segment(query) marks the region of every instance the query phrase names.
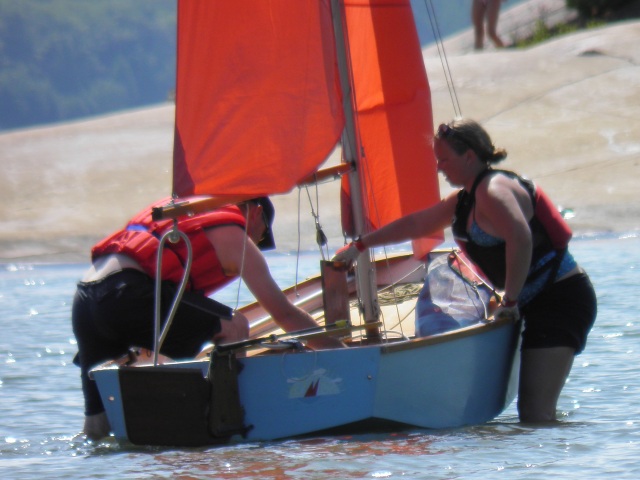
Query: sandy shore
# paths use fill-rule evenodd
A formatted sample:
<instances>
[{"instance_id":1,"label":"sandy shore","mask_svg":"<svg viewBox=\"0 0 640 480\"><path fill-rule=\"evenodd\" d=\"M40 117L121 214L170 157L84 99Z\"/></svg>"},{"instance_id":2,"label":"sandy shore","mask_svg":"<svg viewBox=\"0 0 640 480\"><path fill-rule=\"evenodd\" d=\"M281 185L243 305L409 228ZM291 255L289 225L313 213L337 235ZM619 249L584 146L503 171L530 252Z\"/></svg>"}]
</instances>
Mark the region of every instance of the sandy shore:
<instances>
[{"instance_id":1,"label":"sandy shore","mask_svg":"<svg viewBox=\"0 0 640 480\"><path fill-rule=\"evenodd\" d=\"M556 203L575 212L570 222L576 232L626 232L640 228L640 207L635 183L640 170L640 118L636 111L640 101L640 22L624 22L559 38L526 50L507 50L472 53L451 43L448 62L463 115L481 121L492 135L496 145L506 147L510 156L501 166L527 174L542 185ZM129 216L148 203L170 192L170 167L173 136L173 106L169 104L82 121L0 134L0 149L4 171L0 179L0 261L44 261L87 262L90 245L126 222ZM302 248L313 247L313 225L308 198L321 197L320 221L335 248L342 244L338 218L337 183L322 186L320 191L296 192L276 198L276 237L279 251L296 250L300 231ZM424 55L431 86L435 124L452 119L454 111L439 57L434 49L425 49ZM302 222L298 224L298 195ZM449 186L442 182L442 193L449 191Z\"/></svg>"}]
</instances>

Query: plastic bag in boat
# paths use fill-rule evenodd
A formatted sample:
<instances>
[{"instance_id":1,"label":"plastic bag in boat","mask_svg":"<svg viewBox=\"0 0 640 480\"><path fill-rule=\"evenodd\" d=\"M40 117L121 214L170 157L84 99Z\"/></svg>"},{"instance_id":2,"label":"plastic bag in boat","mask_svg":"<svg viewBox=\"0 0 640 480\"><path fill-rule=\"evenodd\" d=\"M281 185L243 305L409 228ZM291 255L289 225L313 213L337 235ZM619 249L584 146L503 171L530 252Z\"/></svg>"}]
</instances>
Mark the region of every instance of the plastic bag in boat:
<instances>
[{"instance_id":1,"label":"plastic bag in boat","mask_svg":"<svg viewBox=\"0 0 640 480\"><path fill-rule=\"evenodd\" d=\"M424 284L419 296L416 307L415 334L422 337L442 333L475 324L486 318L489 301L492 295L492 289L481 281L461 252L440 253L429 262Z\"/></svg>"}]
</instances>

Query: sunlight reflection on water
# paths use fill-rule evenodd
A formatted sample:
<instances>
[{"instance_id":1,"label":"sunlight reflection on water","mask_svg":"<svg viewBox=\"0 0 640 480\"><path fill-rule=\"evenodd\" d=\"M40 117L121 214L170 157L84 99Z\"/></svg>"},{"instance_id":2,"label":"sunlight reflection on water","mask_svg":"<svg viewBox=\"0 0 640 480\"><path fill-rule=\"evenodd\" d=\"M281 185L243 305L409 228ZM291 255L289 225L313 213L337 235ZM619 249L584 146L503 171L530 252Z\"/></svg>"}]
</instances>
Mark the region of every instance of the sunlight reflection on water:
<instances>
[{"instance_id":1,"label":"sunlight reflection on water","mask_svg":"<svg viewBox=\"0 0 640 480\"><path fill-rule=\"evenodd\" d=\"M634 233L622 239L610 236L576 239L571 250L592 277L599 298L599 315L584 353L578 357L559 402L560 424L535 429L518 423L514 404L494 421L484 425L440 431L413 430L404 432L313 438L196 449L168 449L121 446L110 440L94 446L75 436L82 424L82 403L78 370L71 362L76 349L69 321L70 302L83 265L0 265L0 303L3 332L0 342L0 462L4 476L11 479L51 478L208 478L291 478L310 479L341 478L491 478L520 479L553 477L562 478L640 478L640 431L638 427L640 382L637 347L640 334L636 314L640 305L637 289L640 260L640 239ZM293 256L275 253L268 259L282 287L296 280L290 267ZM316 271L317 260L305 255L300 279ZM237 285L225 293L227 302L236 301ZM244 291L240 302L249 301Z\"/></svg>"}]
</instances>

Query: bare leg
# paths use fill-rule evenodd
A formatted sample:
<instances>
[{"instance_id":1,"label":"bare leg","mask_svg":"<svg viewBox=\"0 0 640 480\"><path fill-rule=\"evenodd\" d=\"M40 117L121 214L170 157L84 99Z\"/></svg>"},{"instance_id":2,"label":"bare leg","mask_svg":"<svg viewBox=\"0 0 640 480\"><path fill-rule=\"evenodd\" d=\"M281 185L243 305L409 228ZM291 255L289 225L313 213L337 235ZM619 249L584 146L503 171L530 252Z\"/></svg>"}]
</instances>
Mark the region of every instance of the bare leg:
<instances>
[{"instance_id":1,"label":"bare leg","mask_svg":"<svg viewBox=\"0 0 640 480\"><path fill-rule=\"evenodd\" d=\"M484 34L484 20L486 8L485 0L473 0L472 4L471 15L472 21L474 28L474 48L477 50L483 50Z\"/></svg>"},{"instance_id":2,"label":"bare leg","mask_svg":"<svg viewBox=\"0 0 640 480\"><path fill-rule=\"evenodd\" d=\"M571 369L574 357L574 349L567 347L554 347L552 348L524 349L521 354L520 379L518 402L518 409L520 420L524 422L540 423L556 420L556 407L559 396Z\"/></svg>"},{"instance_id":3,"label":"bare leg","mask_svg":"<svg viewBox=\"0 0 640 480\"><path fill-rule=\"evenodd\" d=\"M85 419L83 431L90 440L97 441L104 437L108 436L110 432L110 425L105 412L93 415L85 416Z\"/></svg>"},{"instance_id":4,"label":"bare leg","mask_svg":"<svg viewBox=\"0 0 640 480\"><path fill-rule=\"evenodd\" d=\"M501 48L505 46L497 33L497 28L502 0L486 0L487 2L486 10L487 26L487 33L489 37L497 48Z\"/></svg>"}]
</instances>

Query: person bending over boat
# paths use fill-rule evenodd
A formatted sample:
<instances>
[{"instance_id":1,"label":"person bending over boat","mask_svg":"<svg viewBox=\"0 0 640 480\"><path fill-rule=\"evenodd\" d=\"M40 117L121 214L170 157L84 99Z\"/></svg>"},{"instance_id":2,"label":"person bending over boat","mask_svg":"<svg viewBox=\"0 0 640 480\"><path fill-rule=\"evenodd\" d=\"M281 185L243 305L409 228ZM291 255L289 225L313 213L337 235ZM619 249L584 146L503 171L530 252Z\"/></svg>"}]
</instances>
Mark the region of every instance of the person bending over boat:
<instances>
[{"instance_id":1,"label":"person bending over boat","mask_svg":"<svg viewBox=\"0 0 640 480\"><path fill-rule=\"evenodd\" d=\"M471 120L458 120L439 126L434 138L434 150L439 170L453 186L463 187L431 207L404 217L362 237L337 252L334 260L352 262L365 248L400 242L434 233L450 225L456 241L464 252L478 265L493 284L505 292L494 316L525 320L522 339L518 410L522 422L543 422L555 420L557 400L571 369L574 357L584 349L588 334L595 320L597 309L595 292L587 275L577 264L567 248L571 231L546 195L531 182L512 172L493 169L491 165L505 159L506 150L494 147L490 137L481 125Z\"/></svg>"},{"instance_id":2,"label":"person bending over boat","mask_svg":"<svg viewBox=\"0 0 640 480\"><path fill-rule=\"evenodd\" d=\"M189 283L160 353L173 359L194 358L208 342L227 343L247 339L250 326L245 316L207 297L240 275L256 298L284 331L293 331L318 326L310 315L289 302L272 277L265 259L260 251L275 247L272 230L274 206L266 196L240 204L228 206L209 212L179 219L178 226L190 239L193 250L193 262ZM72 324L78 347L78 354L73 362L80 366L85 406L84 432L89 439L97 440L109 434L110 428L95 382L88 377L89 369L105 361L122 357L133 346L153 349L155 296L156 256L160 236L174 225L172 220L153 221L151 215L152 207L168 204L168 198L148 207L131 219L125 228L100 241L92 250L92 265L78 284L72 308ZM163 322L180 282L186 258L185 242L176 243L166 242L163 255L162 278ZM345 346L339 341L329 337L308 342L313 349Z\"/></svg>"}]
</instances>

